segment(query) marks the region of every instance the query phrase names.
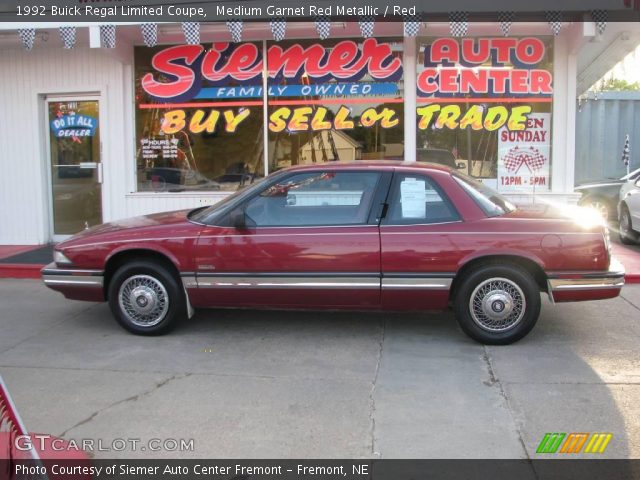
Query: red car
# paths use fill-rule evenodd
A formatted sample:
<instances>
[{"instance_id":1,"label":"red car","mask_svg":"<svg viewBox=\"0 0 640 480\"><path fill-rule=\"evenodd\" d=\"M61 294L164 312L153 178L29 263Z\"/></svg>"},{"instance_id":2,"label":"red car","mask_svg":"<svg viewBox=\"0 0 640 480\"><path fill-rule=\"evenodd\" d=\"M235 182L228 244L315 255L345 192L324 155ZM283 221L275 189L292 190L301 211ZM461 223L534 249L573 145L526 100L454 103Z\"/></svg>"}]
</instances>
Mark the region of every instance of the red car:
<instances>
[{"instance_id":1,"label":"red car","mask_svg":"<svg viewBox=\"0 0 640 480\"><path fill-rule=\"evenodd\" d=\"M554 302L616 298L624 283L624 271L611 257L607 229L598 222L583 224L557 213L520 210L483 184L443 166L420 163L384 162L358 162L349 164L335 163L285 169L211 207L138 217L93 227L56 246L54 263L42 269L44 284L72 299L107 302L121 326L136 334L153 335L167 332L181 318L192 314L194 307L224 307L353 310L418 311L445 310L451 306L463 330L474 339L489 344L509 344L525 336L535 326L540 310L542 291Z\"/></svg>"}]
</instances>

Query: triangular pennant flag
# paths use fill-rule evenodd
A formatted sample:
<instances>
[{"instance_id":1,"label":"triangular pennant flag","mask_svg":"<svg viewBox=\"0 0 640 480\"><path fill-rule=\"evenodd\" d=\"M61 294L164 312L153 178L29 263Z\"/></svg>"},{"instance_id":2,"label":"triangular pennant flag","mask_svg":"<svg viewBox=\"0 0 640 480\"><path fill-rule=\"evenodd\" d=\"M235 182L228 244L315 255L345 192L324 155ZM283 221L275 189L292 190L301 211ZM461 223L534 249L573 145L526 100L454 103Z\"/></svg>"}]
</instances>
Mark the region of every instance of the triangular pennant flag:
<instances>
[{"instance_id":1,"label":"triangular pennant flag","mask_svg":"<svg viewBox=\"0 0 640 480\"><path fill-rule=\"evenodd\" d=\"M330 17L325 15L315 17L315 28L319 38L323 40L329 38L331 31L331 24Z\"/></svg>"},{"instance_id":2,"label":"triangular pennant flag","mask_svg":"<svg viewBox=\"0 0 640 480\"><path fill-rule=\"evenodd\" d=\"M549 25L553 33L556 37L560 32L562 27L562 13L559 11L546 11L545 14Z\"/></svg>"},{"instance_id":3,"label":"triangular pennant flag","mask_svg":"<svg viewBox=\"0 0 640 480\"><path fill-rule=\"evenodd\" d=\"M63 26L59 28L60 35L64 49L71 49L75 46L76 40L76 27L68 26Z\"/></svg>"},{"instance_id":4,"label":"triangular pennant flag","mask_svg":"<svg viewBox=\"0 0 640 480\"><path fill-rule=\"evenodd\" d=\"M273 38L277 41L280 41L284 39L286 35L286 21L284 17L278 17L270 21L270 26Z\"/></svg>"},{"instance_id":5,"label":"triangular pennant flag","mask_svg":"<svg viewBox=\"0 0 640 480\"><path fill-rule=\"evenodd\" d=\"M28 28L26 29L18 29L18 33L23 45L26 50L31 50L33 47L35 41L35 37L36 31L34 28Z\"/></svg>"},{"instance_id":6,"label":"triangular pennant flag","mask_svg":"<svg viewBox=\"0 0 640 480\"><path fill-rule=\"evenodd\" d=\"M449 14L450 30L452 36L457 37L462 37L467 35L468 31L468 13L463 11L459 11L457 12L452 12Z\"/></svg>"},{"instance_id":7,"label":"triangular pennant flag","mask_svg":"<svg viewBox=\"0 0 640 480\"><path fill-rule=\"evenodd\" d=\"M359 25L361 34L363 38L370 38L373 34L375 23L375 17L372 15L366 15L359 18Z\"/></svg>"},{"instance_id":8,"label":"triangular pennant flag","mask_svg":"<svg viewBox=\"0 0 640 480\"><path fill-rule=\"evenodd\" d=\"M182 28L185 38L185 42L191 45L200 44L200 22L182 22Z\"/></svg>"},{"instance_id":9,"label":"triangular pennant flag","mask_svg":"<svg viewBox=\"0 0 640 480\"><path fill-rule=\"evenodd\" d=\"M591 12L592 18L596 25L597 30L599 35L603 34L607 26L608 16L608 12L604 10L595 10Z\"/></svg>"},{"instance_id":10,"label":"triangular pennant flag","mask_svg":"<svg viewBox=\"0 0 640 480\"><path fill-rule=\"evenodd\" d=\"M115 48L116 44L116 25L111 24L107 25L99 25L100 33L101 45L106 48L111 48L109 49Z\"/></svg>"},{"instance_id":11,"label":"triangular pennant flag","mask_svg":"<svg viewBox=\"0 0 640 480\"><path fill-rule=\"evenodd\" d=\"M508 36L512 25L515 19L515 12L511 11L502 11L498 13L498 19L500 24L500 28L504 36Z\"/></svg>"},{"instance_id":12,"label":"triangular pennant flag","mask_svg":"<svg viewBox=\"0 0 640 480\"><path fill-rule=\"evenodd\" d=\"M235 20L230 20L226 22L227 28L228 28L234 43L239 43L242 41L243 23L242 19L233 19Z\"/></svg>"},{"instance_id":13,"label":"triangular pennant flag","mask_svg":"<svg viewBox=\"0 0 640 480\"><path fill-rule=\"evenodd\" d=\"M152 47L156 46L158 39L158 27L157 23L142 23L141 26L141 31L144 43L148 47Z\"/></svg>"},{"instance_id":14,"label":"triangular pennant flag","mask_svg":"<svg viewBox=\"0 0 640 480\"><path fill-rule=\"evenodd\" d=\"M404 35L407 37L413 37L417 36L420 30L421 24L421 18L422 14L420 13L409 15L405 15L403 19L404 21Z\"/></svg>"}]
</instances>

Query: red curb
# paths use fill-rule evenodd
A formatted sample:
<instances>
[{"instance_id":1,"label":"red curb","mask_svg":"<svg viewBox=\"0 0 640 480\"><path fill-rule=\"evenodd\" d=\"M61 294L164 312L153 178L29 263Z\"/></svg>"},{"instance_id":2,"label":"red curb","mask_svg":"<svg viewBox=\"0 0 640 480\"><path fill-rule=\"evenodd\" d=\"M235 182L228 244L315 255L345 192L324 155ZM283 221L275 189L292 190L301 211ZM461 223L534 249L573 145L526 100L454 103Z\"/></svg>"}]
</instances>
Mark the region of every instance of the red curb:
<instances>
[{"instance_id":1,"label":"red curb","mask_svg":"<svg viewBox=\"0 0 640 480\"><path fill-rule=\"evenodd\" d=\"M46 265L30 264L0 264L0 278L27 279L40 279L41 277L40 270Z\"/></svg>"}]
</instances>

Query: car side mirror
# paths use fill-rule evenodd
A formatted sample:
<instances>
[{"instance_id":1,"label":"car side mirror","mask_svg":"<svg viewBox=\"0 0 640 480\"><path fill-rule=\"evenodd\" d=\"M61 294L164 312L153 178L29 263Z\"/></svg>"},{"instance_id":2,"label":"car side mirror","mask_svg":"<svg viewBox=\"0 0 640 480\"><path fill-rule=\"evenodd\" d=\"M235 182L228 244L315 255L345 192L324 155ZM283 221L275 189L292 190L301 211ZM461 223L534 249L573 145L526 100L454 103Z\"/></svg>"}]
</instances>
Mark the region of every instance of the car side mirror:
<instances>
[{"instance_id":1,"label":"car side mirror","mask_svg":"<svg viewBox=\"0 0 640 480\"><path fill-rule=\"evenodd\" d=\"M247 228L246 215L244 209L240 208L233 211L230 215L230 225L239 230L243 230Z\"/></svg>"},{"instance_id":2,"label":"car side mirror","mask_svg":"<svg viewBox=\"0 0 640 480\"><path fill-rule=\"evenodd\" d=\"M638 178L635 182L635 186L640 187L640 178Z\"/></svg>"}]
</instances>

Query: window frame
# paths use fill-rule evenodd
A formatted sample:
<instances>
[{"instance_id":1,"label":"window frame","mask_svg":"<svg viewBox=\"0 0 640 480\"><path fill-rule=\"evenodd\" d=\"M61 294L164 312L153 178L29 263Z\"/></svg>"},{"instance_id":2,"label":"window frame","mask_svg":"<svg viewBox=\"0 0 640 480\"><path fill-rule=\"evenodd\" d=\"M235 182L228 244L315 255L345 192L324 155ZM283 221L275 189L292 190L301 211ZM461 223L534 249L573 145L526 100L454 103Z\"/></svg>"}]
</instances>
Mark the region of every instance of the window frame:
<instances>
[{"instance_id":1,"label":"window frame","mask_svg":"<svg viewBox=\"0 0 640 480\"><path fill-rule=\"evenodd\" d=\"M386 214L382 220L381 226L386 227L399 227L422 226L426 226L446 224L457 223L463 222L463 218L454 202L450 198L436 179L427 173L419 172L415 173L410 173L403 171L396 171L393 176L386 201L387 206L386 210ZM391 203L396 195L399 191L401 178L408 176L422 178L431 184L440 197L450 210L455 213L456 218L452 220L425 223L422 219L415 219L416 223L411 222L412 219L408 219L408 223L402 223L392 222L389 212L391 211Z\"/></svg>"}]
</instances>

